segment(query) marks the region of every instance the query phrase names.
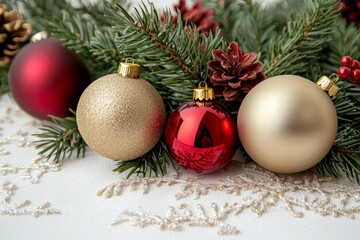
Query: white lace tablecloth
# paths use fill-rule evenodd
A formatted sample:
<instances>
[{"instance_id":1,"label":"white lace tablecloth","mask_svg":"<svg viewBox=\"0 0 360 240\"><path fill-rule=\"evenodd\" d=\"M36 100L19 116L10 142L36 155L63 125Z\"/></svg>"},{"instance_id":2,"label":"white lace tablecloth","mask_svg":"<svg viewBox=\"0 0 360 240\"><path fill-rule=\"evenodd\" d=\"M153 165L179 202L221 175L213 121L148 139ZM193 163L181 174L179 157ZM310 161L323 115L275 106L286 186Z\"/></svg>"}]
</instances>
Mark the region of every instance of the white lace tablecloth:
<instances>
[{"instance_id":1,"label":"white lace tablecloth","mask_svg":"<svg viewBox=\"0 0 360 240\"><path fill-rule=\"evenodd\" d=\"M237 235L225 237L229 239L312 239L349 239L360 235L360 216L356 215L354 219L344 216L321 216L322 207L316 214L316 204L309 203L308 208L296 206L292 211L287 204L289 200L281 199L281 191L300 200L306 195L313 197L311 193L322 180L312 175L308 177L300 177L300 185L296 186L296 181L290 177L284 176L285 181L261 171L254 166L245 167L240 164L232 164L230 170L204 176L196 180L197 175L179 171L178 176L172 172L165 178L146 180L136 179L129 182L120 181L124 177L112 172L116 164L111 160L106 159L89 150L86 157L80 159L72 158L59 165L39 159L31 142L34 138L30 134L36 132L39 123L18 109L17 105L7 96L2 96L0 100L0 185L0 239L168 239L218 239L224 228ZM333 196L329 199L338 202L347 194L354 195L350 205L359 208L360 188L344 179L334 183L337 189L347 186L355 186L344 190L339 200ZM194 219L187 223L206 226L190 226L180 221L176 226L176 218L185 216L187 208L193 211ZM135 226L136 219L158 223L162 220L163 230L158 224L140 227L141 223ZM226 202L225 210L231 211L215 219L212 207L218 206L220 213ZM171 215L166 218L172 205L180 216ZM119 213L122 220L130 220L135 222L117 222ZM208 218L202 216L199 207L203 207ZM305 214L302 218L293 217L297 212ZM216 180L223 180L224 188L220 187ZM277 198L266 196L261 198L268 191ZM244 207L247 201L252 202L253 207ZM243 207L243 211L234 216L231 212L239 211ZM304 184L308 184L304 191L298 191ZM27 200L25 206L15 206ZM326 188L327 182L323 187L331 192L332 188ZM122 187L121 196L116 192ZM254 204L254 200L265 205ZM173 231L174 226L182 229ZM245 179L248 175L256 178ZM258 190L253 194L251 190ZM275 182L269 185L270 180ZM147 193L143 194L149 186ZM260 181L261 185L255 186ZM8 215L15 213L19 215Z\"/></svg>"}]
</instances>

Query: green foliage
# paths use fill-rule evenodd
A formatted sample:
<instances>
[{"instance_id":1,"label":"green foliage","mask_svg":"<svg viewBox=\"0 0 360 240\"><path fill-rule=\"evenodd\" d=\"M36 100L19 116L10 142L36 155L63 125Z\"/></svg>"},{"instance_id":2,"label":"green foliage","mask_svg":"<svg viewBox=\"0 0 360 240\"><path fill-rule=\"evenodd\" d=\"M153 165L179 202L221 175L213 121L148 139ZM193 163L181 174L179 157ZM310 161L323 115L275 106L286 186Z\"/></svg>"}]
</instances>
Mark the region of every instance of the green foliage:
<instances>
[{"instance_id":1,"label":"green foliage","mask_svg":"<svg viewBox=\"0 0 360 240\"><path fill-rule=\"evenodd\" d=\"M339 127L337 136L334 145L332 149L328 154L316 167L319 172L323 174L328 173L333 176L341 178L343 171L350 180L356 180L360 185L360 143L359 139L360 133L360 128L358 123L355 124L343 125Z\"/></svg>"},{"instance_id":2,"label":"green foliage","mask_svg":"<svg viewBox=\"0 0 360 240\"><path fill-rule=\"evenodd\" d=\"M305 8L304 7L305 3L309 0L289 0L285 1L277 1L274 3L267 6L270 15L275 26L276 31L281 32L284 27L286 27L288 22L294 14L298 13L300 9L301 10Z\"/></svg>"},{"instance_id":3,"label":"green foliage","mask_svg":"<svg viewBox=\"0 0 360 240\"><path fill-rule=\"evenodd\" d=\"M337 136L334 145L328 155L316 166L320 173L328 173L337 177L341 176L341 171L345 172L348 178L355 180L360 184L360 123L360 88L348 82L340 81L337 83L341 90L335 98L334 103L337 111L338 119L338 124L339 126Z\"/></svg>"},{"instance_id":4,"label":"green foliage","mask_svg":"<svg viewBox=\"0 0 360 240\"><path fill-rule=\"evenodd\" d=\"M1 68L0 71L0 96L4 94L5 93L7 93L9 89L8 84L8 68Z\"/></svg>"},{"instance_id":5,"label":"green foliage","mask_svg":"<svg viewBox=\"0 0 360 240\"><path fill-rule=\"evenodd\" d=\"M155 7L151 3L149 7L144 3L141 8L135 10L135 18L129 15L127 10L118 5L118 6L124 17L127 27L123 34L116 39L116 43L119 53L122 58L131 57L135 59L144 69L142 77L152 82L157 87L165 102L170 102L172 106L177 106L182 103L191 99L192 89L201 81L207 80L208 72L207 62L211 59L211 54L212 50L223 47L224 43L219 30L213 35L209 34L209 36L201 35L196 28L188 27L184 28L179 16L177 26L173 25L171 16L168 11L168 16L163 22L161 18L161 12L156 11ZM115 31L121 32L123 27L114 26Z\"/></svg>"},{"instance_id":6,"label":"green foliage","mask_svg":"<svg viewBox=\"0 0 360 240\"><path fill-rule=\"evenodd\" d=\"M331 36L331 40L325 46L322 52L321 60L320 64L323 74L330 74L337 71L340 65L339 61L342 56L348 55L355 59L360 60L360 32L358 28L353 24L347 26L346 21L338 16L333 27L333 32Z\"/></svg>"},{"instance_id":7,"label":"green foliage","mask_svg":"<svg viewBox=\"0 0 360 240\"><path fill-rule=\"evenodd\" d=\"M263 7L258 3L250 3L251 1L224 0L224 1L213 0L206 3L206 6L214 10L214 17L219 23L220 27L228 41L234 41L238 42L244 52L256 52L260 54L265 54L268 50L268 42L274 32L276 26L272 20L272 16L268 9Z\"/></svg>"},{"instance_id":8,"label":"green foliage","mask_svg":"<svg viewBox=\"0 0 360 240\"><path fill-rule=\"evenodd\" d=\"M77 157L85 155L86 145L78 130L76 120L76 116L74 111L70 111L75 115L73 117L59 118L61 117L51 116L54 125L44 125L38 129L43 132L33 135L41 139L34 142L36 145L35 149L40 149L39 155L46 154L46 158L57 162L63 159L71 157L73 152L75 151Z\"/></svg>"},{"instance_id":9,"label":"green foliage","mask_svg":"<svg viewBox=\"0 0 360 240\"><path fill-rule=\"evenodd\" d=\"M323 45L329 42L331 39L330 37L333 31L333 24L337 14L337 8L338 1L334 0L319 0L317 1L307 1L305 5L305 9L292 17L280 35L271 39L270 44L271 51L264 62L265 66L265 73L268 77L285 74L292 74L309 76L312 65L317 65L322 54Z\"/></svg>"},{"instance_id":10,"label":"green foliage","mask_svg":"<svg viewBox=\"0 0 360 240\"><path fill-rule=\"evenodd\" d=\"M151 151L140 157L131 161L121 162L118 163L118 167L112 171L121 173L124 172L128 172L127 177L129 177L133 174L140 174L145 177L146 176L151 177L154 173L156 177L160 174L162 175L166 175L168 166L170 165L173 167L175 167L173 162L168 152L167 151L166 147L163 138Z\"/></svg>"}]
</instances>

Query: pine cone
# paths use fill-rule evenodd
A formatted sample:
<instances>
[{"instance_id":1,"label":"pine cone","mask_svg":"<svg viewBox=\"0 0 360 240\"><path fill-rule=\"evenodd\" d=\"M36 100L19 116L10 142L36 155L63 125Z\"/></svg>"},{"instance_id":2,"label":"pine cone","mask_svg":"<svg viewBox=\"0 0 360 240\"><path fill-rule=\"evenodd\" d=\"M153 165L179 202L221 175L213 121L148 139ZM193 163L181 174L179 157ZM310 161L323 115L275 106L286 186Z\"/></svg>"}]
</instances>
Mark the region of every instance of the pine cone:
<instances>
[{"instance_id":1,"label":"pine cone","mask_svg":"<svg viewBox=\"0 0 360 240\"><path fill-rule=\"evenodd\" d=\"M348 24L354 22L359 28L360 24L360 0L341 0L339 6L340 12L341 10L342 17L346 19Z\"/></svg>"},{"instance_id":2,"label":"pine cone","mask_svg":"<svg viewBox=\"0 0 360 240\"><path fill-rule=\"evenodd\" d=\"M0 4L0 63L0 67L6 67L10 63L12 59L20 49L23 43L25 43L30 37L32 30L32 28L30 24L22 22L20 16L19 12L15 10L11 11L7 11L7 6L4 4Z\"/></svg>"},{"instance_id":3,"label":"pine cone","mask_svg":"<svg viewBox=\"0 0 360 240\"><path fill-rule=\"evenodd\" d=\"M216 96L223 96L226 101L237 101L241 102L247 93L256 85L266 78L263 72L264 67L263 63L257 61L257 54L253 52L248 53L243 55L242 51L236 42L233 42L229 45L226 53L219 49L212 52L213 60L208 63L210 70L210 80L213 85Z\"/></svg>"},{"instance_id":4,"label":"pine cone","mask_svg":"<svg viewBox=\"0 0 360 240\"><path fill-rule=\"evenodd\" d=\"M186 5L186 0L179 0L179 4L175 4L174 7L175 11L180 11L183 22L187 24L188 25L194 24L198 28L199 32L203 32L205 34L209 34L210 30L213 34L215 33L218 26L218 23L212 20L213 11L210 9L203 9L203 2L200 0L195 3L190 9ZM177 15L173 17L173 23L176 24L177 22ZM166 16L166 14L163 14L163 20Z\"/></svg>"}]
</instances>

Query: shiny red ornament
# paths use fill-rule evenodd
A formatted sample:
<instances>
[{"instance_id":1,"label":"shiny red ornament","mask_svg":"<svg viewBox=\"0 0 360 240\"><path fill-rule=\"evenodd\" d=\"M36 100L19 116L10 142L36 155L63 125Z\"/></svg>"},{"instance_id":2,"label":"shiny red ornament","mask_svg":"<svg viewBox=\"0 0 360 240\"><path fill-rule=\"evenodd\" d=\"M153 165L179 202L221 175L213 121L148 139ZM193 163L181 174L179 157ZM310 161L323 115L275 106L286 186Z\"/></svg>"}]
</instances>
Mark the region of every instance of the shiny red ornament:
<instances>
[{"instance_id":1,"label":"shiny red ornament","mask_svg":"<svg viewBox=\"0 0 360 240\"><path fill-rule=\"evenodd\" d=\"M29 114L40 119L49 119L48 114L62 117L69 116L69 108L76 109L77 103L82 93L90 83L90 74L83 61L73 52L64 47L60 41L55 39L50 38L26 45L15 57L10 67L9 74L9 86L13 97L21 108Z\"/></svg>"},{"instance_id":2,"label":"shiny red ornament","mask_svg":"<svg viewBox=\"0 0 360 240\"><path fill-rule=\"evenodd\" d=\"M220 103L213 101L195 101L195 100L185 104L174 111L171 115L168 121L165 132L165 141L169 152L172 158L180 164L183 168L195 171L199 173L208 173L216 171L224 167L232 158L236 149L236 141L237 137L235 125L229 114L227 113L225 108Z\"/></svg>"}]
</instances>

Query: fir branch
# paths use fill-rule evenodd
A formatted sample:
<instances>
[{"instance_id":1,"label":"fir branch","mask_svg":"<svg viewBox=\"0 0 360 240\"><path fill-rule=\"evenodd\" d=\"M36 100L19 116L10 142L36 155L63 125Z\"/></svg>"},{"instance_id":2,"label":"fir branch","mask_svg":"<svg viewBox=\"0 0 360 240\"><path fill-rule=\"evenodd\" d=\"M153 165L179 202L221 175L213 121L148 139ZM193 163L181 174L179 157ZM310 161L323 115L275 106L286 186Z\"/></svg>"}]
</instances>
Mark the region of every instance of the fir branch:
<instances>
[{"instance_id":1,"label":"fir branch","mask_svg":"<svg viewBox=\"0 0 360 240\"><path fill-rule=\"evenodd\" d=\"M175 168L174 164L167 150L163 138L151 151L142 156L130 161L119 162L117 168L112 171L116 172L121 173L128 171L127 178L128 178L133 174L142 175L143 177L147 176L151 177L153 173L157 176L161 174L162 176L166 175L168 166L170 165Z\"/></svg>"},{"instance_id":2,"label":"fir branch","mask_svg":"<svg viewBox=\"0 0 360 240\"><path fill-rule=\"evenodd\" d=\"M148 8L144 3L139 9L135 9L135 18L129 15L127 11L120 6L118 6L123 15L127 25L126 31L119 37L116 40L122 58L131 57L144 67L143 77L153 83L164 99L164 101L170 101L177 106L182 103L191 99L192 89L196 86L199 81L207 80L208 72L207 62L210 60L212 50L224 47L224 42L219 31L214 35L205 36L200 34L196 28L188 27L183 27L184 25L179 14L177 23L174 27L170 13L171 12L167 12L167 17L163 22L159 12L155 9L154 5L150 3ZM124 28L114 27L120 31Z\"/></svg>"},{"instance_id":3,"label":"fir branch","mask_svg":"<svg viewBox=\"0 0 360 240\"><path fill-rule=\"evenodd\" d=\"M270 48L272 50L264 61L265 67L265 74L269 77L284 74L290 74L305 75L309 73L308 68L311 65L316 65L319 61L321 54L322 46L331 40L330 37L333 31L333 23L337 15L336 6L337 8L338 1L334 0L311 0L306 2L305 9L300 13L295 16L288 22L287 27L283 29L282 34L277 38L271 39Z\"/></svg>"},{"instance_id":4,"label":"fir branch","mask_svg":"<svg viewBox=\"0 0 360 240\"><path fill-rule=\"evenodd\" d=\"M303 9L306 1L309 1L307 0L288 0L284 1L276 1L276 2L272 4L267 6L268 10L272 19L271 21L276 27L276 32L280 33L287 24L289 20L296 12L299 12L299 9Z\"/></svg>"},{"instance_id":5,"label":"fir branch","mask_svg":"<svg viewBox=\"0 0 360 240\"><path fill-rule=\"evenodd\" d=\"M356 180L360 185L360 138L359 140L360 132L360 127L358 123L354 124L344 125L338 129L338 132L335 143L330 152L316 167L319 172L323 174L328 173L335 177L341 177L343 171L350 180Z\"/></svg>"},{"instance_id":6,"label":"fir branch","mask_svg":"<svg viewBox=\"0 0 360 240\"><path fill-rule=\"evenodd\" d=\"M213 19L219 23L219 27L227 40L229 42L233 41L235 36L233 35L234 23L240 19L246 14L243 12L247 10L247 6L245 1L233 0L206 0L208 1L203 1L204 7L209 8L213 11Z\"/></svg>"},{"instance_id":7,"label":"fir branch","mask_svg":"<svg viewBox=\"0 0 360 240\"><path fill-rule=\"evenodd\" d=\"M360 60L360 32L358 28L353 24L347 25L346 20L339 16L336 20L334 26L334 30L331 36L331 39L325 47L322 53L321 63L320 63L323 74L329 75L337 71L340 66L340 60L343 56L348 55L355 59Z\"/></svg>"},{"instance_id":8,"label":"fir branch","mask_svg":"<svg viewBox=\"0 0 360 240\"><path fill-rule=\"evenodd\" d=\"M6 3L10 5L14 8L18 9L23 17L24 18L31 23L35 32L42 31L46 31L51 33L51 27L49 23L54 22L55 19L61 19L63 11L71 14L78 14L74 8L69 1L63 0L34 0L30 1L26 0L5 0Z\"/></svg>"},{"instance_id":9,"label":"fir branch","mask_svg":"<svg viewBox=\"0 0 360 240\"><path fill-rule=\"evenodd\" d=\"M353 85L352 83L345 81L338 81L337 84L340 88L340 92L336 96L333 101L337 111L339 126L356 123L359 124L360 122L360 90L359 86Z\"/></svg>"},{"instance_id":10,"label":"fir branch","mask_svg":"<svg viewBox=\"0 0 360 240\"><path fill-rule=\"evenodd\" d=\"M228 42L234 41L238 42L244 52L256 52L260 55L264 55L268 50L268 41L273 37L278 35L275 32L276 24L273 10L263 6L260 3L249 0L211 0L204 2L205 7L211 8L214 12L213 15L213 19L218 22L222 32Z\"/></svg>"},{"instance_id":11,"label":"fir branch","mask_svg":"<svg viewBox=\"0 0 360 240\"><path fill-rule=\"evenodd\" d=\"M268 43L272 36L274 36L275 26L272 21L272 17L270 11L266 8L262 7L259 3L252 3L248 8L249 13L244 15L243 18L238 18L234 23L232 31L232 35L234 36L234 40L239 43L242 48L244 52L258 52L261 56L267 54L268 50Z\"/></svg>"},{"instance_id":12,"label":"fir branch","mask_svg":"<svg viewBox=\"0 0 360 240\"><path fill-rule=\"evenodd\" d=\"M341 177L342 170L350 180L355 180L360 184L360 128L360 88L346 81L339 81L337 84L341 89L337 96L335 97L334 102L337 112L338 118L338 133L334 145L328 154L317 166L318 171L323 174L327 173L335 177Z\"/></svg>"},{"instance_id":13,"label":"fir branch","mask_svg":"<svg viewBox=\"0 0 360 240\"><path fill-rule=\"evenodd\" d=\"M73 117L59 118L61 117L50 116L55 125L44 125L38 129L43 132L39 133L33 135L41 139L33 142L36 144L35 149L40 149L39 155L45 154L47 159L56 162L58 162L63 159L71 157L75 150L77 158L85 155L86 148L86 144L79 132L76 121L76 116L74 111L70 110L74 115Z\"/></svg>"},{"instance_id":14,"label":"fir branch","mask_svg":"<svg viewBox=\"0 0 360 240\"><path fill-rule=\"evenodd\" d=\"M115 72L120 59L118 55L114 41L115 37L111 29L112 28L97 26L92 22L86 21L82 15L71 15L66 12L64 12L61 20L59 19L48 24L52 27L51 35L58 38L70 49L71 49L81 56L87 63L93 80L94 80L104 75Z\"/></svg>"},{"instance_id":15,"label":"fir branch","mask_svg":"<svg viewBox=\"0 0 360 240\"><path fill-rule=\"evenodd\" d=\"M110 27L114 26L114 23L121 23L122 19L121 16L117 10L116 4L121 5L125 9L129 10L131 6L131 2L124 0L109 0L105 1L98 1L94 2L86 1L87 2L82 1L78 4L81 5L75 8L82 13L86 14L86 16L93 20L96 24L100 24L101 26Z\"/></svg>"}]
</instances>

